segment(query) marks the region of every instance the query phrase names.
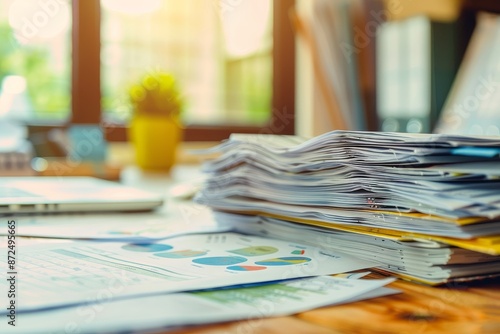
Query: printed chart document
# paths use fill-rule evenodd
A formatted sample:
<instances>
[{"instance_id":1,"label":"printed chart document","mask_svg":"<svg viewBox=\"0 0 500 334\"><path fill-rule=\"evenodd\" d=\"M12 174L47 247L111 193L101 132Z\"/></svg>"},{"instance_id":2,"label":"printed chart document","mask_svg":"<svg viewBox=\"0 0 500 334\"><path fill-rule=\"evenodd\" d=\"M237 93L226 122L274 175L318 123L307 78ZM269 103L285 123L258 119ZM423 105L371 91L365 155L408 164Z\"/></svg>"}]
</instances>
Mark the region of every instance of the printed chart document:
<instances>
[{"instance_id":1,"label":"printed chart document","mask_svg":"<svg viewBox=\"0 0 500 334\"><path fill-rule=\"evenodd\" d=\"M268 284L257 284L243 287L184 293L167 294L112 301L23 314L18 315L18 323L16 328L9 327L4 320L0 325L0 332L5 333L89 333L118 333L151 330L177 326L201 324L237 320L246 320L288 315L320 307L397 293L399 291L382 287L395 279L371 280L363 280L339 278L328 276L320 276L292 280Z\"/></svg>"},{"instance_id":2,"label":"printed chart document","mask_svg":"<svg viewBox=\"0 0 500 334\"><path fill-rule=\"evenodd\" d=\"M213 234L191 235L178 237L154 243L92 242L79 241L29 246L24 247L22 242L18 242L19 255L17 261L15 282L0 280L0 289L6 290L10 284L15 284L18 293L15 302L17 312L39 309L147 294L187 291L258 282L264 282L303 277L341 273L371 267L377 263L359 259L337 252L326 253L317 248L289 242L234 233L217 233ZM2 259L4 268L7 267L6 259ZM0 314L8 312L4 307Z\"/></svg>"}]
</instances>

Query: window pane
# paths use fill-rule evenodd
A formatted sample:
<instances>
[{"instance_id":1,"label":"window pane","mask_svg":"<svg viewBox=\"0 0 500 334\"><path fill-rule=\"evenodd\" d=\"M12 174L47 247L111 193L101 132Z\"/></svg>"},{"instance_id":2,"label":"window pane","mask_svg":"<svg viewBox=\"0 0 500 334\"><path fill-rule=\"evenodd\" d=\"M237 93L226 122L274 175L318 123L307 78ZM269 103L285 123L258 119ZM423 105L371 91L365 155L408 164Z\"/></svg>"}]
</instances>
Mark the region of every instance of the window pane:
<instances>
[{"instance_id":1,"label":"window pane","mask_svg":"<svg viewBox=\"0 0 500 334\"><path fill-rule=\"evenodd\" d=\"M102 49L101 53L103 108L108 116L127 118L129 110L126 92L128 87L146 73L162 70L174 74L186 100L184 115L184 123L210 124L235 124L260 125L267 121L271 113L272 75L272 17L270 0L235 1L221 0L102 0Z\"/></svg>"},{"instance_id":2,"label":"window pane","mask_svg":"<svg viewBox=\"0 0 500 334\"><path fill-rule=\"evenodd\" d=\"M17 119L63 119L69 116L71 99L70 94L71 89L70 70L70 54L71 8L68 0L0 0L0 117L6 117Z\"/></svg>"}]
</instances>

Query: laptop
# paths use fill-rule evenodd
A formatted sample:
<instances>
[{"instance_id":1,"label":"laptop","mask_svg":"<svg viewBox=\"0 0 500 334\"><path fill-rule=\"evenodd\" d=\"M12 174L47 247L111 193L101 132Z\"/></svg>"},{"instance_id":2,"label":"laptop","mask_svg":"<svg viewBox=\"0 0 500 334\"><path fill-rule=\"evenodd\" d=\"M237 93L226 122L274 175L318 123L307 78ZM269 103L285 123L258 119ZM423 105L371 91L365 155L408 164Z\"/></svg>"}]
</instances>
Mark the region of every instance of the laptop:
<instances>
[{"instance_id":1,"label":"laptop","mask_svg":"<svg viewBox=\"0 0 500 334\"><path fill-rule=\"evenodd\" d=\"M22 213L87 212L120 211L148 211L163 205L163 197L158 194L152 193L113 182L90 177L42 177L0 177L0 213Z\"/></svg>"}]
</instances>

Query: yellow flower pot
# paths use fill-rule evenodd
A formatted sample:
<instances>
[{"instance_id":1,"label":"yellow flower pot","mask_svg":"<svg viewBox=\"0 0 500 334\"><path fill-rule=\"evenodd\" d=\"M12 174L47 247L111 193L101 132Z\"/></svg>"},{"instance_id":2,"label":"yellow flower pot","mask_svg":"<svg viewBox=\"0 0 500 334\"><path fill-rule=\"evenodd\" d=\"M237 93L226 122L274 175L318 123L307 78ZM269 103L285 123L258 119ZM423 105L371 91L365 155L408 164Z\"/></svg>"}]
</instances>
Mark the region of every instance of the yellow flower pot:
<instances>
[{"instance_id":1,"label":"yellow flower pot","mask_svg":"<svg viewBox=\"0 0 500 334\"><path fill-rule=\"evenodd\" d=\"M133 117L129 126L129 137L135 149L135 156L137 165L141 168L147 170L153 170L166 172L169 171L175 162L177 148L181 138L181 128L178 118L159 115L150 115L140 114Z\"/></svg>"}]
</instances>

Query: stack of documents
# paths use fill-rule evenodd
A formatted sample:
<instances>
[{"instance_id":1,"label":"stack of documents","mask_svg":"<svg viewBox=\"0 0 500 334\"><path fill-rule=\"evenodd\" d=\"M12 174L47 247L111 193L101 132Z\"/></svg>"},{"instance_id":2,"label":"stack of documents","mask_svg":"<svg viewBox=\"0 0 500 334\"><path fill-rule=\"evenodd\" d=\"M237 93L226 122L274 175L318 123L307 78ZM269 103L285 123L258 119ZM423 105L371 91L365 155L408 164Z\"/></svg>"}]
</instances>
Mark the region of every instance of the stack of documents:
<instances>
[{"instance_id":1,"label":"stack of documents","mask_svg":"<svg viewBox=\"0 0 500 334\"><path fill-rule=\"evenodd\" d=\"M383 270L409 278L432 284L500 275L500 163L500 137L466 137L462 136L342 131L334 131L309 140L293 136L253 135L234 135L213 150L221 153L219 157L204 166L211 176L197 196L197 201L206 204L216 210L257 216L266 222L266 231L270 226L288 226L290 235L322 247L333 247L361 257L373 259L372 249L361 252L361 245L377 244L379 240L393 240L392 246L387 248L388 257L378 260ZM430 247L441 257L451 253L453 259L430 264L422 251ZM328 242L320 242L315 235L329 233ZM295 224L286 225L284 221L306 224L309 228ZM245 220L240 216L233 221ZM400 254L399 260L395 260L396 253ZM340 242L345 237L350 241Z\"/></svg>"}]
</instances>

